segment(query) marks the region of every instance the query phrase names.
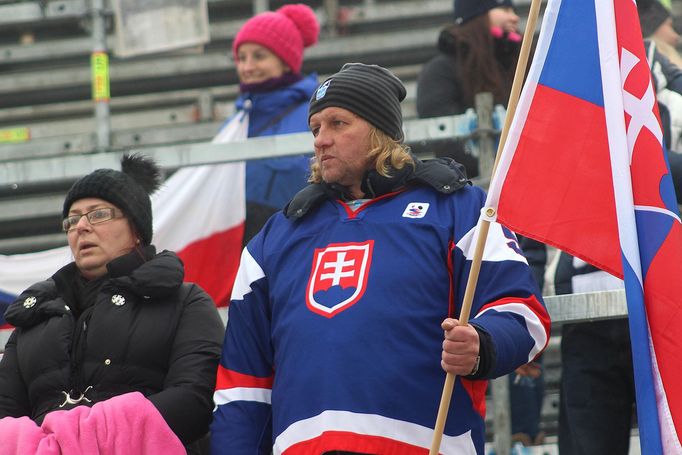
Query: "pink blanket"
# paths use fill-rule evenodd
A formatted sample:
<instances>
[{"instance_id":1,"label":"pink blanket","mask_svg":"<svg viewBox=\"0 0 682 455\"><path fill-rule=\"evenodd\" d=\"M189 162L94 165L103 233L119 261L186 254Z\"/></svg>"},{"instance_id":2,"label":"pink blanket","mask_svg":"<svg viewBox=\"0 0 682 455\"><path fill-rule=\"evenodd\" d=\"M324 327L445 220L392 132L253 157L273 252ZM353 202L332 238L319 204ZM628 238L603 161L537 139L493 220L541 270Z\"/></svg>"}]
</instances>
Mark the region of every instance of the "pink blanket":
<instances>
[{"instance_id":1,"label":"pink blanket","mask_svg":"<svg viewBox=\"0 0 682 455\"><path fill-rule=\"evenodd\" d=\"M140 393L134 392L112 398L106 401L95 404L92 408L80 406L68 411L57 411L49 413L40 427L27 417L15 418L7 417L0 420L0 437L2 455L75 455L90 454L113 455L120 454L131 455L144 454L185 455L186 451L178 438L170 429L155 407Z\"/></svg>"}]
</instances>

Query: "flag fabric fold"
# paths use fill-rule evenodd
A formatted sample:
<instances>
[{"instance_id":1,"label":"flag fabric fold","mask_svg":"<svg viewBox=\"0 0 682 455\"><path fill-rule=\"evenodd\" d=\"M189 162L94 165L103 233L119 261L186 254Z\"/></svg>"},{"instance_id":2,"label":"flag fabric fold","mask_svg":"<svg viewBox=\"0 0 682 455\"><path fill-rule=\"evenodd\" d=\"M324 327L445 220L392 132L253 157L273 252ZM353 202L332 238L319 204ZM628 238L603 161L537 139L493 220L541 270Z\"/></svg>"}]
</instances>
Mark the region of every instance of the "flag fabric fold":
<instances>
[{"instance_id":1,"label":"flag fabric fold","mask_svg":"<svg viewBox=\"0 0 682 455\"><path fill-rule=\"evenodd\" d=\"M638 417L642 454L682 453L679 436L682 431L682 382L675 373L682 361L682 342L677 335L682 329L682 280L682 228L664 147L656 99L638 20L636 4L631 0L549 0L534 58L488 195L487 206L496 209L494 216L483 215L484 219L500 222L516 232L557 247L625 280L635 374Z\"/></svg>"},{"instance_id":2,"label":"flag fabric fold","mask_svg":"<svg viewBox=\"0 0 682 455\"><path fill-rule=\"evenodd\" d=\"M169 249L177 252L185 266L185 281L197 283L211 295L219 309L224 320L238 266L242 248L245 214L245 162L182 168L170 177L152 199L154 214L154 242L158 249ZM241 111L227 123L214 139L212 143L225 143L247 139L249 117L247 113Z\"/></svg>"}]
</instances>

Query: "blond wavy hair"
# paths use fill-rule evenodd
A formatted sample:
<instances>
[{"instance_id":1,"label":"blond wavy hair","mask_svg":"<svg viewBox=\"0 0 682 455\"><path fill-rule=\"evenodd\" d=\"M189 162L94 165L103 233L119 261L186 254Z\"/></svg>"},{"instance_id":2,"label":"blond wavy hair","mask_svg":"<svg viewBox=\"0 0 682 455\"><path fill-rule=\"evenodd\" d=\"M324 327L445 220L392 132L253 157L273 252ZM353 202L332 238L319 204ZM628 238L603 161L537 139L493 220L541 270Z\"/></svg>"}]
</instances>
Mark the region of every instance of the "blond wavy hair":
<instances>
[{"instance_id":1,"label":"blond wavy hair","mask_svg":"<svg viewBox=\"0 0 682 455\"><path fill-rule=\"evenodd\" d=\"M392 138L382 131L370 124L369 140L370 138L370 149L367 154L369 163L374 163L374 167L379 174L385 177L391 177L390 171L393 169L399 170L408 165L414 166L414 160L410 154L410 150L408 146L401 142ZM311 160L311 174L308 180L309 183L320 183L323 181L317 160L314 156Z\"/></svg>"}]
</instances>

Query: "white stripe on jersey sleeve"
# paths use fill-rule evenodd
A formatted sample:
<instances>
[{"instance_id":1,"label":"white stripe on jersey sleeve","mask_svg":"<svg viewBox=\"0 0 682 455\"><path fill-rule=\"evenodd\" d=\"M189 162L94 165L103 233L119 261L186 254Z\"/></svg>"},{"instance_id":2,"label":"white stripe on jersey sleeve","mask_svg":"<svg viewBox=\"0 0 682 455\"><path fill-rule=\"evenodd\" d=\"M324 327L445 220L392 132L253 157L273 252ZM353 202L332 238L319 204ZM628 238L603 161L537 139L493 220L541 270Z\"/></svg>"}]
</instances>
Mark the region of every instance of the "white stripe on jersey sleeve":
<instances>
[{"instance_id":1,"label":"white stripe on jersey sleeve","mask_svg":"<svg viewBox=\"0 0 682 455\"><path fill-rule=\"evenodd\" d=\"M236 401L253 401L267 404L271 404L271 400L272 390L263 388L239 387L235 387L235 388L216 390L213 397L216 407L225 404Z\"/></svg>"},{"instance_id":2,"label":"white stripe on jersey sleeve","mask_svg":"<svg viewBox=\"0 0 682 455\"><path fill-rule=\"evenodd\" d=\"M527 263L526 258L517 252L520 248L516 239L512 239L505 236L501 225L497 223L491 223L484 251L483 261L500 262L509 260ZM463 253L466 259L470 260L473 258L479 231L474 227L459 240L456 245Z\"/></svg>"},{"instance_id":3,"label":"white stripe on jersey sleeve","mask_svg":"<svg viewBox=\"0 0 682 455\"><path fill-rule=\"evenodd\" d=\"M476 315L477 318L488 311L509 312L517 314L523 317L526 323L527 329L531 337L534 341L534 345L531 350L528 357L528 361L533 360L538 353L544 348L548 340L548 335L542 323L536 314L524 303L519 302L517 303L506 303L499 305L494 305L487 308Z\"/></svg>"},{"instance_id":4,"label":"white stripe on jersey sleeve","mask_svg":"<svg viewBox=\"0 0 682 455\"><path fill-rule=\"evenodd\" d=\"M264 271L252 256L246 247L244 248L240 260L240 265L235 280L231 296L231 300L243 300L245 295L252 292L251 284L259 279L265 277Z\"/></svg>"}]
</instances>

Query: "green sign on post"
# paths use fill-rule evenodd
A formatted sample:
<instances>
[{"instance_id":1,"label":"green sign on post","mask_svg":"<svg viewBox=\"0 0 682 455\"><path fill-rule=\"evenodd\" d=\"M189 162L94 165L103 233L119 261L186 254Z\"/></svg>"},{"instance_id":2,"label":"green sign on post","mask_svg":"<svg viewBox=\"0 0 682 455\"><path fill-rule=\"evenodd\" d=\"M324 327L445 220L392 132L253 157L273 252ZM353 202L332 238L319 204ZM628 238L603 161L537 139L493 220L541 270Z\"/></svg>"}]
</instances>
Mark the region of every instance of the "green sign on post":
<instances>
[{"instance_id":1,"label":"green sign on post","mask_svg":"<svg viewBox=\"0 0 682 455\"><path fill-rule=\"evenodd\" d=\"M0 129L0 143L12 143L27 142L30 138L30 132L29 128L23 127L16 127L18 128Z\"/></svg>"},{"instance_id":2,"label":"green sign on post","mask_svg":"<svg viewBox=\"0 0 682 455\"><path fill-rule=\"evenodd\" d=\"M92 96L94 101L109 101L110 97L109 61L107 52L93 52L91 56L92 82Z\"/></svg>"}]
</instances>

